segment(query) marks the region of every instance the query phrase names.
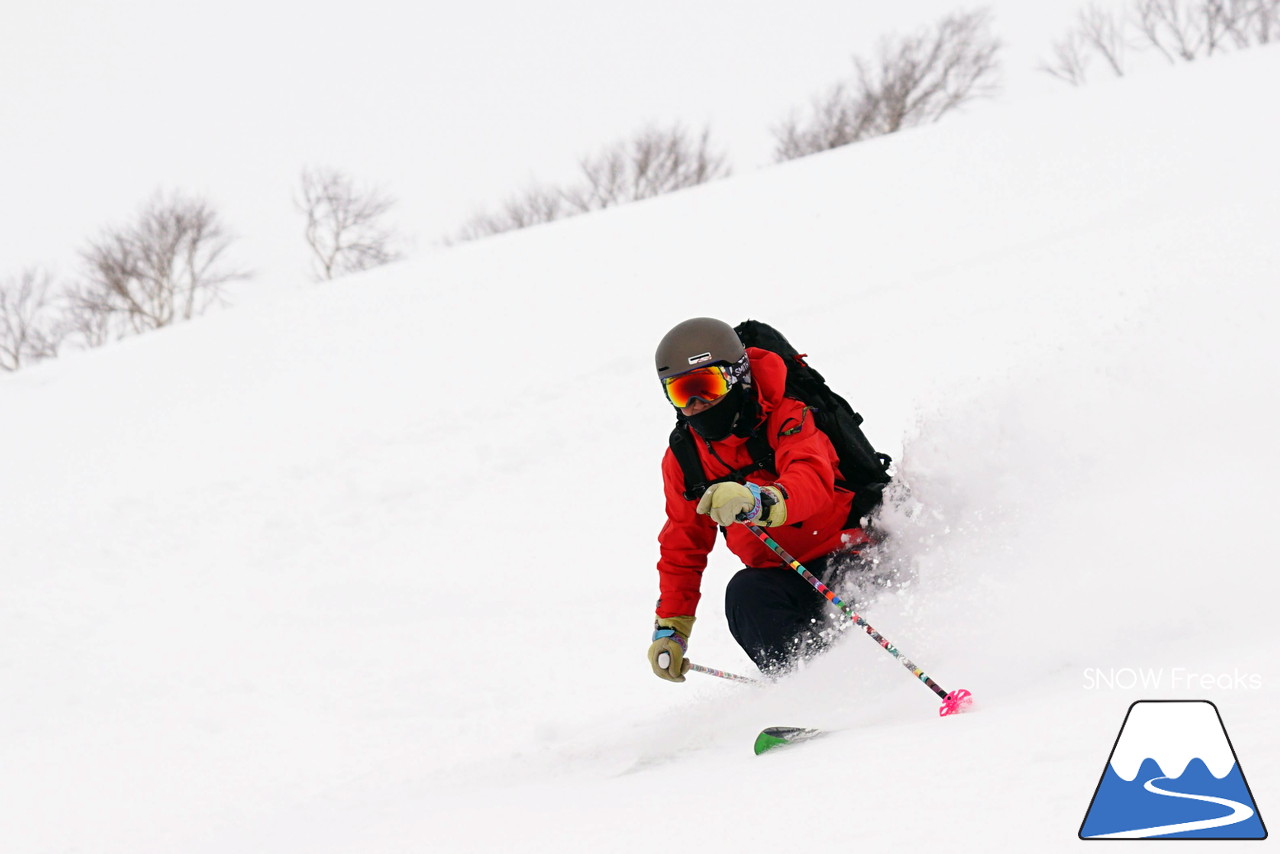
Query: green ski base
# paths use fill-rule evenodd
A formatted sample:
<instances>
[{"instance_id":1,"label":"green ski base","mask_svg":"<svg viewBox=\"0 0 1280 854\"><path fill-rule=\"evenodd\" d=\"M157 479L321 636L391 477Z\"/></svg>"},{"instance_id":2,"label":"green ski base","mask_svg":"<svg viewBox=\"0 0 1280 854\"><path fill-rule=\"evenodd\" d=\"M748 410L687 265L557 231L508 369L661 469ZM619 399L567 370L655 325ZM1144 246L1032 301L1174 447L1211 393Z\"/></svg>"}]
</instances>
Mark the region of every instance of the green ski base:
<instances>
[{"instance_id":1,"label":"green ski base","mask_svg":"<svg viewBox=\"0 0 1280 854\"><path fill-rule=\"evenodd\" d=\"M759 755L771 749L808 740L823 734L823 730L791 727L769 727L760 732L755 741L754 748L755 755Z\"/></svg>"}]
</instances>

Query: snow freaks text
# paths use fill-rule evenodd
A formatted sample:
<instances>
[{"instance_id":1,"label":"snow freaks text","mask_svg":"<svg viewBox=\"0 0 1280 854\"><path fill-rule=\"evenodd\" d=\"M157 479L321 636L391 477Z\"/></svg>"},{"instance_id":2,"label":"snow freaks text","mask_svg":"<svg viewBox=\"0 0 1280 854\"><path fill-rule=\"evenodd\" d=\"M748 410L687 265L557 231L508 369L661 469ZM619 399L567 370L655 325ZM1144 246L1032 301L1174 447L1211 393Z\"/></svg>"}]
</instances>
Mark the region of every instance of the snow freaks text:
<instances>
[{"instance_id":1,"label":"snow freaks text","mask_svg":"<svg viewBox=\"0 0 1280 854\"><path fill-rule=\"evenodd\" d=\"M1227 672L1200 672L1181 667L1163 668L1125 667L1114 668L1088 667L1083 670L1083 689L1088 690L1128 690L1211 691L1260 690L1263 686L1262 674L1243 672L1237 669Z\"/></svg>"}]
</instances>

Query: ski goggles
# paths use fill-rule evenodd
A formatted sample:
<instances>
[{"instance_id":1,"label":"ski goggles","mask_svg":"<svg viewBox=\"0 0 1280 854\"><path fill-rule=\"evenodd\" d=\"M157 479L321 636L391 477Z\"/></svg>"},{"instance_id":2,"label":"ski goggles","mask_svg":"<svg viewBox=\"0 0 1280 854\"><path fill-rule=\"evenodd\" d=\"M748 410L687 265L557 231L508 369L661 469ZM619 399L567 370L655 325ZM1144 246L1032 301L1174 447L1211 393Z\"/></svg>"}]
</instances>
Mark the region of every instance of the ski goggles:
<instances>
[{"instance_id":1,"label":"ski goggles","mask_svg":"<svg viewBox=\"0 0 1280 854\"><path fill-rule=\"evenodd\" d=\"M663 378L662 382L667 398L676 408L683 409L691 405L693 399L699 399L706 403L713 403L728 393L733 384L742 380L749 370L746 355L734 365L719 364L702 367L673 376Z\"/></svg>"}]
</instances>

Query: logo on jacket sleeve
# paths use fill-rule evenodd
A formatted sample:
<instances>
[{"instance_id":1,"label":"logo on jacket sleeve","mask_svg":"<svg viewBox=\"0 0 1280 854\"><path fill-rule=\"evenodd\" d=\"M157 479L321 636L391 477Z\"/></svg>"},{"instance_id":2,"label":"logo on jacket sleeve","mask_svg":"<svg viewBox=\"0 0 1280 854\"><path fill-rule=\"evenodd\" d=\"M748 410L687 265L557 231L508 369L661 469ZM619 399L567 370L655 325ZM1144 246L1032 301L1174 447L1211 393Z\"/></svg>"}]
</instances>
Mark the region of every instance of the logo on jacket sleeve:
<instances>
[{"instance_id":1,"label":"logo on jacket sleeve","mask_svg":"<svg viewBox=\"0 0 1280 854\"><path fill-rule=\"evenodd\" d=\"M1267 832L1216 706L1208 701L1145 700L1131 704L1078 835L1082 839L1266 839Z\"/></svg>"}]
</instances>

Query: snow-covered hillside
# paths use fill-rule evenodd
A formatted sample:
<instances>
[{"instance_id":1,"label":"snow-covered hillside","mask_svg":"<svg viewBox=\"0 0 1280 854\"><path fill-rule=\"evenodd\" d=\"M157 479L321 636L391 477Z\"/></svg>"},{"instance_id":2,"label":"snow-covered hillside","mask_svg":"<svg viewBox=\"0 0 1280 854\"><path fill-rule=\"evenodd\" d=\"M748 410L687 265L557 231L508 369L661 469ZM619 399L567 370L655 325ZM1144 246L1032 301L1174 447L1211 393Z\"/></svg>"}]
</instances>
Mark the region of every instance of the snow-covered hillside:
<instances>
[{"instance_id":1,"label":"snow-covered hillside","mask_svg":"<svg viewBox=\"0 0 1280 854\"><path fill-rule=\"evenodd\" d=\"M990 110L633 206L477 243L0 377L4 514L0 518L0 820L6 852L177 852L639 851L1050 850L1071 846L1128 704L1143 697L1207 698L1217 703L1265 821L1280 800L1274 501L1280 205L1276 115L1257 104L1280 74L1275 48ZM661 506L658 464L672 417L650 372L654 343L677 320L702 315L763 318L782 328L866 417L869 437L896 458L913 500L883 520L919 581L876 602L865 617L944 686L974 691L973 714L939 720L936 699L872 642L851 632L832 653L766 690L699 677L677 687L653 678L647 664ZM706 665L750 673L717 608L734 560L714 552L690 657ZM832 727L833 735L793 750L753 757L754 733L771 724Z\"/></svg>"},{"instance_id":2,"label":"snow-covered hillside","mask_svg":"<svg viewBox=\"0 0 1280 854\"><path fill-rule=\"evenodd\" d=\"M853 4L839 0L792 0L783 16L771 5L728 0L650 0L641 7L621 0L529 4L520 0L471 0L467 3L364 0L357 13L346 0L221 0L216 4L175 4L166 0L9 0L0 34L0 189L0 278L38 264L67 279L79 273L78 251L104 227L123 224L157 188L175 188L207 198L236 239L226 259L256 272L253 290L287 288L304 280L311 256L303 240L303 218L292 206L304 166L331 166L385 189L399 200L388 222L422 253L456 232L477 209L490 209L533 182L561 184L577 175L578 159L654 123L710 128L715 149L727 152L737 172L754 171L772 160L772 126L852 71L852 56L871 56L880 37L911 32L957 10L956 0L917 0L910 4ZM1001 92L1011 97L1065 86L1035 69L1070 26L1083 0L991 0L994 30L1001 40ZM1114 9L1130 0L1098 0Z\"/></svg>"}]
</instances>

